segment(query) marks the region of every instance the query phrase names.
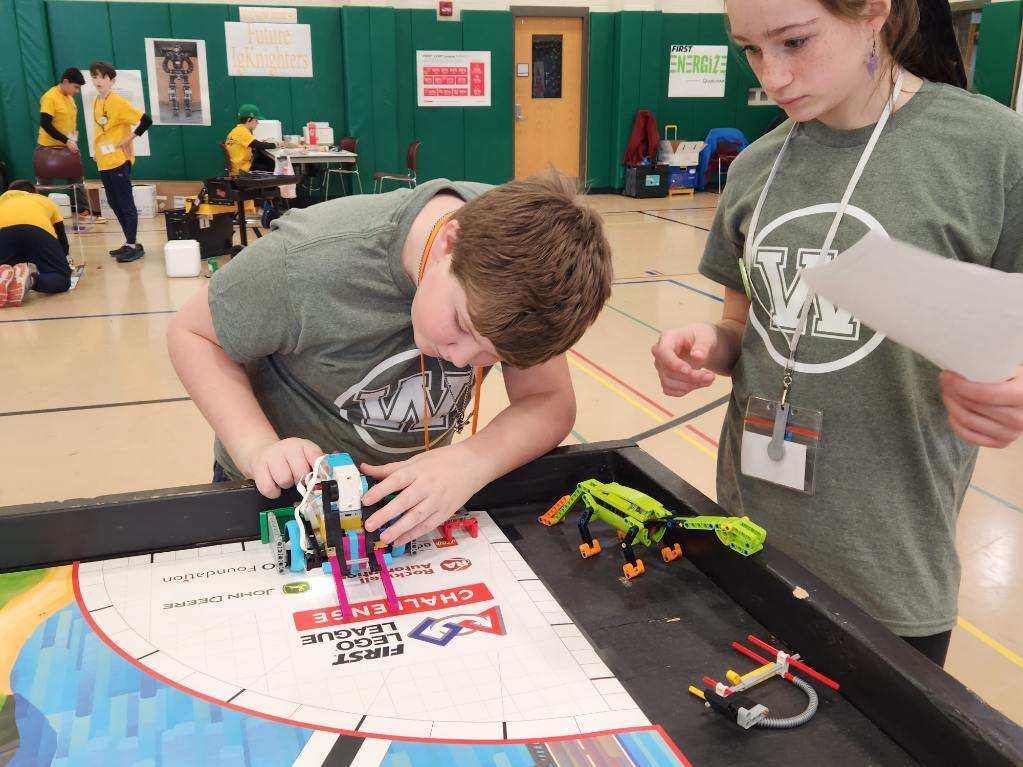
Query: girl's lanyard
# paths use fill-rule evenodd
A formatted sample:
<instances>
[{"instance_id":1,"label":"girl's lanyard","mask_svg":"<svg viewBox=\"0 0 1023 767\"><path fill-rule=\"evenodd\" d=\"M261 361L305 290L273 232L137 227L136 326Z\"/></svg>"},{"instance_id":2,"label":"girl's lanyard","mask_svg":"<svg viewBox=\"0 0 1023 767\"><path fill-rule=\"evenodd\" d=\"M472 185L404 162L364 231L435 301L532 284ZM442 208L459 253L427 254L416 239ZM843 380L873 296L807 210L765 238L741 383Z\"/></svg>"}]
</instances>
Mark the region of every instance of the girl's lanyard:
<instances>
[{"instance_id":1,"label":"girl's lanyard","mask_svg":"<svg viewBox=\"0 0 1023 767\"><path fill-rule=\"evenodd\" d=\"M853 173L824 242L820 258L825 259L830 250L845 212L866 165L893 111L894 104L901 94L905 71L900 71L893 88L890 98L881 115ZM787 416L788 406L787 401L793 378L796 350L805 329L809 314L815 295L808 287L806 296L799 312L795 330L790 335L782 329L780 321L775 323L788 344L789 356L783 373L783 386L778 415L779 420ZM753 212L744 248L744 268L751 267L754 262L753 253L756 230L761 212L769 190L772 185L793 135L799 124L795 123L790 130L776 159ZM770 319L773 313L760 298L750 279L751 293ZM799 284L804 266L798 266L794 284Z\"/></svg>"},{"instance_id":2,"label":"girl's lanyard","mask_svg":"<svg viewBox=\"0 0 1023 767\"><path fill-rule=\"evenodd\" d=\"M430 400L427 379L425 356L420 352L420 365L423 400L424 449L429 450L431 446L429 431ZM432 246L441 229L451 218L453 214L449 213L440 218L434 226L425 244L419 265L417 286L421 284ZM474 379L474 392L475 406L472 414L471 429L471 434L475 435L477 429L483 372L482 368L474 367L473 371ZM461 432L463 422L457 401L452 406L455 412L456 430Z\"/></svg>"}]
</instances>

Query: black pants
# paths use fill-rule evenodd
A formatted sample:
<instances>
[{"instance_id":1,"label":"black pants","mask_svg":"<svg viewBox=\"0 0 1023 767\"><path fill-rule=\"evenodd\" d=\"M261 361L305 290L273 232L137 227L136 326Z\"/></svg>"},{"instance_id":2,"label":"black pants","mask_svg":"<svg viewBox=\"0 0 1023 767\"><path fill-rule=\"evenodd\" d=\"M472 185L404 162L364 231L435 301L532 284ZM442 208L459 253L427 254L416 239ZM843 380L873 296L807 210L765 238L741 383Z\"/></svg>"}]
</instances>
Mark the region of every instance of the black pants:
<instances>
[{"instance_id":1,"label":"black pants","mask_svg":"<svg viewBox=\"0 0 1023 767\"><path fill-rule=\"evenodd\" d=\"M57 239L41 228L30 225L16 225L0 228L0 264L13 265L20 263L30 263L35 265L39 272L34 286L35 290L45 293L56 293L69 291L71 270L66 255Z\"/></svg>"},{"instance_id":2,"label":"black pants","mask_svg":"<svg viewBox=\"0 0 1023 767\"><path fill-rule=\"evenodd\" d=\"M905 641L939 666L944 666L951 638L951 630L937 634L921 637L900 637Z\"/></svg>"},{"instance_id":3,"label":"black pants","mask_svg":"<svg viewBox=\"0 0 1023 767\"><path fill-rule=\"evenodd\" d=\"M134 201L131 180L131 163L127 162L114 169L100 171L101 179L106 192L107 200L115 215L124 233L127 243L132 244L136 243L138 220L138 212Z\"/></svg>"},{"instance_id":4,"label":"black pants","mask_svg":"<svg viewBox=\"0 0 1023 767\"><path fill-rule=\"evenodd\" d=\"M275 160L269 154L262 150L256 150L253 154L250 170L255 171L264 171L272 173L275 169Z\"/></svg>"}]
</instances>

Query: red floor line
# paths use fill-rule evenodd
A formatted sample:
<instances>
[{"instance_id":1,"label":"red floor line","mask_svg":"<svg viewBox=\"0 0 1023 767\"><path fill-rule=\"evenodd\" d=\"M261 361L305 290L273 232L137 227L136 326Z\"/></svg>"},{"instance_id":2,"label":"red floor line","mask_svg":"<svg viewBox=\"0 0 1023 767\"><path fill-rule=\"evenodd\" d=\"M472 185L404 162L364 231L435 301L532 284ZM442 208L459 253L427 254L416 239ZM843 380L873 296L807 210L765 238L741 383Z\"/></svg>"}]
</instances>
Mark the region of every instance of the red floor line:
<instances>
[{"instance_id":1,"label":"red floor line","mask_svg":"<svg viewBox=\"0 0 1023 767\"><path fill-rule=\"evenodd\" d=\"M578 357L591 366L629 391L662 413L669 418L673 418L677 416L672 413L661 405L619 378L609 371L599 365L574 349L569 352ZM697 435L716 448L718 447L718 442L700 430L686 423L683 427Z\"/></svg>"}]
</instances>

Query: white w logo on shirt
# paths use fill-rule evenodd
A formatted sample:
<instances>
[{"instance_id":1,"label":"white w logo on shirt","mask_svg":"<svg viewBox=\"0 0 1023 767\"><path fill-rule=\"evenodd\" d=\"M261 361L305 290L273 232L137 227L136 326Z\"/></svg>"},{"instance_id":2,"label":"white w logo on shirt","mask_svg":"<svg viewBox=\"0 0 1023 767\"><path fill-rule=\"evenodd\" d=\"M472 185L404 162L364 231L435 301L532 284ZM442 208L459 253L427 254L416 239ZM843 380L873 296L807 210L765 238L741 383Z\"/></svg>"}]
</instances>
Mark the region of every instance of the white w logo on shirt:
<instances>
[{"instance_id":1,"label":"white w logo on shirt","mask_svg":"<svg viewBox=\"0 0 1023 767\"><path fill-rule=\"evenodd\" d=\"M399 380L393 387L389 385L379 389L360 391L353 399L361 404L363 411L362 425L387 431L404 432L422 429L424 424L423 413L424 398L421 373ZM443 370L441 378L441 392L439 400L435 402L432 392L433 371L427 371L427 404L431 429L448 429L449 417L455 404L467 394L466 389L472 385L472 372Z\"/></svg>"},{"instance_id":2,"label":"white w logo on shirt","mask_svg":"<svg viewBox=\"0 0 1023 767\"><path fill-rule=\"evenodd\" d=\"M821 261L821 250L805 248L798 249L795 264L789 269L789 248L761 247L756 250L753 261L753 268L768 289L768 307L771 311L771 329L794 333L798 325L799 314L807 295L808 289L800 270L814 266ZM811 334L816 337L853 341L859 341L860 322L847 311L820 297L815 296L810 314L811 318L807 325ZM837 255L837 251L830 250L824 260L831 261Z\"/></svg>"}]
</instances>

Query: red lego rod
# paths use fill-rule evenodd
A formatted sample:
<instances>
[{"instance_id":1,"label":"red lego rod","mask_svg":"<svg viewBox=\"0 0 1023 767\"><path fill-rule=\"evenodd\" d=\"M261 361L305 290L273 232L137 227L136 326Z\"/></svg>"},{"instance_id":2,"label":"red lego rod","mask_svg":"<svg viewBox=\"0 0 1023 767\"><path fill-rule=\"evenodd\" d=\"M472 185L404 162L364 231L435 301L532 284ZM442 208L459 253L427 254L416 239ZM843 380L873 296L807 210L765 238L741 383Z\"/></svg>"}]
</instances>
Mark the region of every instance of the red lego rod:
<instances>
[{"instance_id":1,"label":"red lego rod","mask_svg":"<svg viewBox=\"0 0 1023 767\"><path fill-rule=\"evenodd\" d=\"M739 643L740 642L733 642L732 647L742 653L762 666L772 663L772 661L768 661ZM789 681L792 681L792 677L791 673L786 672L783 678Z\"/></svg>"},{"instance_id":2,"label":"red lego rod","mask_svg":"<svg viewBox=\"0 0 1023 767\"><path fill-rule=\"evenodd\" d=\"M790 657L788 662L792 666L800 670L825 685L837 691L841 687L838 683L823 675L809 667L800 661ZM748 635L748 640L762 649L774 654L776 658L780 651L752 635Z\"/></svg>"}]
</instances>

